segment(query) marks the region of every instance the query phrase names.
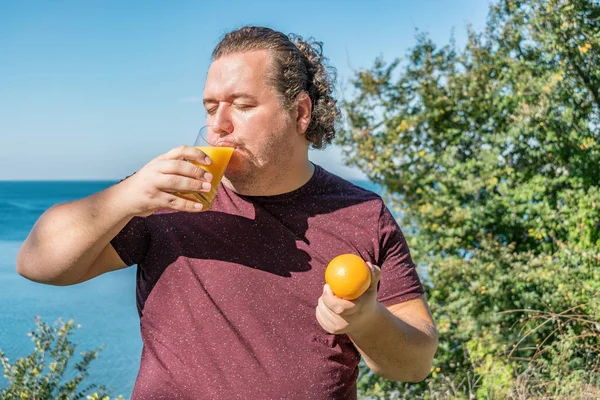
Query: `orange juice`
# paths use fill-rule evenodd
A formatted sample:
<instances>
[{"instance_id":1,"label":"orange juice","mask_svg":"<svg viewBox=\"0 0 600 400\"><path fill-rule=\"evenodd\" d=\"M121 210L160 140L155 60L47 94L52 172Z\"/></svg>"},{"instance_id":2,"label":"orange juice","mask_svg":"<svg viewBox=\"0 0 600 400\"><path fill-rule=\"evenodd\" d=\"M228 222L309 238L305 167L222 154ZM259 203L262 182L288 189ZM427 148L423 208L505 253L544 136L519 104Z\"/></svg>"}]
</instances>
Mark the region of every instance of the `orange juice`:
<instances>
[{"instance_id":1,"label":"orange juice","mask_svg":"<svg viewBox=\"0 0 600 400\"><path fill-rule=\"evenodd\" d=\"M209 192L178 192L174 194L180 197L203 204L203 210L209 210L211 207L217 192L219 184L224 174L234 150L234 147L195 146L200 150L210 157L213 162L209 165L202 165L195 163L193 163L212 174L213 178L211 182L212 187Z\"/></svg>"}]
</instances>

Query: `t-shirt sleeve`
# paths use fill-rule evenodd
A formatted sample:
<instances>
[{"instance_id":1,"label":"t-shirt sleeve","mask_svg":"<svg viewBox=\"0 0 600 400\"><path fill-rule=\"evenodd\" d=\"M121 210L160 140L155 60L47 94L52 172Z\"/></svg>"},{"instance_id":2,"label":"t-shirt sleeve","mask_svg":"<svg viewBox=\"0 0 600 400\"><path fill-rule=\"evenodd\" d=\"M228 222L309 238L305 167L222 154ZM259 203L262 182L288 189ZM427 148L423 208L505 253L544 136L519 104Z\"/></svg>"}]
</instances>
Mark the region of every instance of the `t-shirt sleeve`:
<instances>
[{"instance_id":1,"label":"t-shirt sleeve","mask_svg":"<svg viewBox=\"0 0 600 400\"><path fill-rule=\"evenodd\" d=\"M145 218L139 217L134 217L129 222L110 242L113 247L116 251L121 259L129 266L141 263L144 259L150 246L151 236Z\"/></svg>"},{"instance_id":2,"label":"t-shirt sleeve","mask_svg":"<svg viewBox=\"0 0 600 400\"><path fill-rule=\"evenodd\" d=\"M417 272L416 267L411 257L407 242L396 221L387 207L383 203L379 221L379 243L380 253L377 262L382 272L380 280L378 295L378 301L387 306L413 299L423 294L424 290Z\"/></svg>"}]
</instances>

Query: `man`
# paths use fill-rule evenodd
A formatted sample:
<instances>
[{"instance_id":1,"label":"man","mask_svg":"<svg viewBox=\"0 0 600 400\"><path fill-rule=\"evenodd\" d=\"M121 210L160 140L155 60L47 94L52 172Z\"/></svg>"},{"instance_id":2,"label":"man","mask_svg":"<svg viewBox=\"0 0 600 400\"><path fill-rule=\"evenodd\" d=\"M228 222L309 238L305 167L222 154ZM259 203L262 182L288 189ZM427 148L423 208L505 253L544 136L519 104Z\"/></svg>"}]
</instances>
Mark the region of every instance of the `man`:
<instances>
[{"instance_id":1,"label":"man","mask_svg":"<svg viewBox=\"0 0 600 400\"><path fill-rule=\"evenodd\" d=\"M437 344L435 328L404 237L381 198L317 167L308 160L309 145L319 149L331 141L339 112L331 94L333 86L318 45L265 28L247 27L227 34L214 51L203 94L208 124L215 126L221 141L234 144L236 148L211 211L204 211L196 204L171 193L210 190L212 176L188 161L204 164L211 162L200 150L184 145L156 158L126 180L87 198L53 207L41 216L18 254L17 271L31 280L56 285L73 285L110 271L137 264L137 298L144 347L133 395L134 399L356 399L356 380L360 355L376 373L393 380L420 381L427 376ZM325 267L332 258L343 253L356 253L369 262L373 281L367 292L353 302L337 298L323 281Z\"/></svg>"}]
</instances>

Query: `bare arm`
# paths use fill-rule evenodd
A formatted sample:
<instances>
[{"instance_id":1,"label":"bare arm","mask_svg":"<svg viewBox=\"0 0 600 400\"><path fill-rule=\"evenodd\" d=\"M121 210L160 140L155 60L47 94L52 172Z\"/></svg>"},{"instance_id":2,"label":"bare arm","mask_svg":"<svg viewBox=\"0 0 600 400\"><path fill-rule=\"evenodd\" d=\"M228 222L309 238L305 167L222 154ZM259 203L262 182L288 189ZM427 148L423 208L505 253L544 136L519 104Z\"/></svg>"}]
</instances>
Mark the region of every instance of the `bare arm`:
<instances>
[{"instance_id":1,"label":"bare arm","mask_svg":"<svg viewBox=\"0 0 600 400\"><path fill-rule=\"evenodd\" d=\"M181 146L153 160L131 177L105 190L83 199L54 206L48 210L40 217L19 251L17 258L17 272L30 280L57 285L69 285L79 283L109 271L122 268L126 266L109 243L134 216L146 216L160 208L169 208L182 211L201 211L197 204L170 194L179 191L210 191L209 181L213 178L201 168L184 160L189 160L201 164L207 163L205 154L191 146Z\"/></svg>"},{"instance_id":2,"label":"bare arm","mask_svg":"<svg viewBox=\"0 0 600 400\"><path fill-rule=\"evenodd\" d=\"M369 264L372 269L372 279L370 288L360 297L353 301L341 299L334 295L328 285L325 286L316 311L317 318L321 326L327 331L334 334L347 334L356 346L370 368L378 374L388 379L399 381L415 382L422 381L429 373L438 342L437 332L424 296L391 306L387 308L376 300L378 283L381 274L380 269Z\"/></svg>"},{"instance_id":3,"label":"bare arm","mask_svg":"<svg viewBox=\"0 0 600 400\"><path fill-rule=\"evenodd\" d=\"M109 243L132 217L119 202L122 182L103 191L81 200L57 205L49 209L40 217L19 251L17 259L17 271L27 278L38 282L59 285L67 285L81 282L94 276L87 276L90 268L97 259L105 266L105 270L98 270L98 274L126 267Z\"/></svg>"},{"instance_id":4,"label":"bare arm","mask_svg":"<svg viewBox=\"0 0 600 400\"><path fill-rule=\"evenodd\" d=\"M369 324L362 330L358 330L350 336L371 370L386 378L399 381L418 382L426 378L430 371L433 358L437 348L437 334L425 298L421 297L386 308L377 302L377 309Z\"/></svg>"}]
</instances>

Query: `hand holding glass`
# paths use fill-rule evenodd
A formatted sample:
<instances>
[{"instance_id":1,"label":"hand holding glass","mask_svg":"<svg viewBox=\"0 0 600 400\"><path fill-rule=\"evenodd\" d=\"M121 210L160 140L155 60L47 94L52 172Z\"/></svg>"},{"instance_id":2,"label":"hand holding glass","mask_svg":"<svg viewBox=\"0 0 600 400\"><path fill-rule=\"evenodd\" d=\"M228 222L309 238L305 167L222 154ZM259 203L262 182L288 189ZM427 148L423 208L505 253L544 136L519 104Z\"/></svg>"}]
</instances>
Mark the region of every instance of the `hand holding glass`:
<instances>
[{"instance_id":1,"label":"hand holding glass","mask_svg":"<svg viewBox=\"0 0 600 400\"><path fill-rule=\"evenodd\" d=\"M235 148L228 146L219 146L218 139L221 135L214 131L214 126L209 125L201 128L195 141L194 146L206 154L212 161L210 165L202 165L195 163L194 164L210 173L213 177L211 184L212 186L210 191L205 193L197 192L178 192L173 194L186 199L203 204L203 210L208 210L211 208L217 193L219 185L227 167Z\"/></svg>"}]
</instances>

